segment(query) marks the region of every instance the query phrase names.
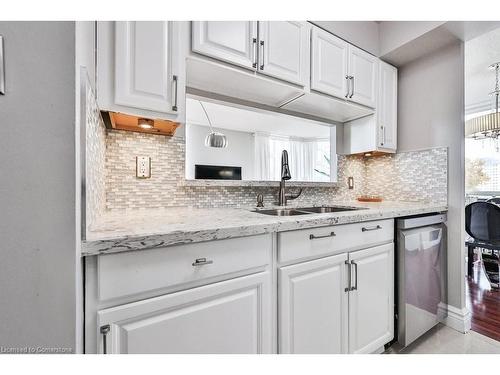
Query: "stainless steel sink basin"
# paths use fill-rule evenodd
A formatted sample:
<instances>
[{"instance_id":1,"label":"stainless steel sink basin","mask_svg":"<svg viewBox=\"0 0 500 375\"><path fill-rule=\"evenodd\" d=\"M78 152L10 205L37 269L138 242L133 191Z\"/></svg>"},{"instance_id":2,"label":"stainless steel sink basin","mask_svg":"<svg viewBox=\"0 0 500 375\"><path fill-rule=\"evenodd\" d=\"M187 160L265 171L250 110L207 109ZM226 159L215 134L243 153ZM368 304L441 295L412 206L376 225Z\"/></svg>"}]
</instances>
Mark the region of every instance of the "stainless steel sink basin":
<instances>
[{"instance_id":1,"label":"stainless steel sink basin","mask_svg":"<svg viewBox=\"0 0 500 375\"><path fill-rule=\"evenodd\" d=\"M252 211L258 213L275 216L286 216L305 215L309 214L312 212L299 211L301 210L293 209L270 209L266 210L258 210Z\"/></svg>"},{"instance_id":2,"label":"stainless steel sink basin","mask_svg":"<svg viewBox=\"0 0 500 375\"><path fill-rule=\"evenodd\" d=\"M262 210L256 210L252 212L254 212L268 215L277 216L289 216L302 215L314 213L328 213L348 211L361 210L366 208L353 207L341 206L320 206L322 207L289 208L282 208Z\"/></svg>"},{"instance_id":3,"label":"stainless steel sink basin","mask_svg":"<svg viewBox=\"0 0 500 375\"><path fill-rule=\"evenodd\" d=\"M361 210L366 208L353 207L339 206L322 206L320 207L312 207L298 208L298 211L299 210L312 213L328 213L339 212L348 211Z\"/></svg>"}]
</instances>

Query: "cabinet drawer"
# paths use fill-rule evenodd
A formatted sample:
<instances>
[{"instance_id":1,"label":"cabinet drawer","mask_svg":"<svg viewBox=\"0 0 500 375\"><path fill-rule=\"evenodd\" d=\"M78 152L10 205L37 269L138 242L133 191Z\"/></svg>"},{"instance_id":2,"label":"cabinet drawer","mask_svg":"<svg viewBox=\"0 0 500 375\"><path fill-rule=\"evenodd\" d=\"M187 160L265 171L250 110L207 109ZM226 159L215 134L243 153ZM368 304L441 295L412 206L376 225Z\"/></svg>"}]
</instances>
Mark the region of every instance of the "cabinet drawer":
<instances>
[{"instance_id":1,"label":"cabinet drawer","mask_svg":"<svg viewBox=\"0 0 500 375\"><path fill-rule=\"evenodd\" d=\"M255 268L264 267L269 264L272 245L271 234L205 242L127 253L102 255L98 259L98 290L99 300L103 301L160 289L170 288L183 289L180 285L205 280L211 278Z\"/></svg>"},{"instance_id":2,"label":"cabinet drawer","mask_svg":"<svg viewBox=\"0 0 500 375\"><path fill-rule=\"evenodd\" d=\"M391 219L324 227L278 233L278 261L282 263L294 261L302 259L313 258L335 253L359 249L377 245L393 241L394 235L394 221Z\"/></svg>"}]
</instances>

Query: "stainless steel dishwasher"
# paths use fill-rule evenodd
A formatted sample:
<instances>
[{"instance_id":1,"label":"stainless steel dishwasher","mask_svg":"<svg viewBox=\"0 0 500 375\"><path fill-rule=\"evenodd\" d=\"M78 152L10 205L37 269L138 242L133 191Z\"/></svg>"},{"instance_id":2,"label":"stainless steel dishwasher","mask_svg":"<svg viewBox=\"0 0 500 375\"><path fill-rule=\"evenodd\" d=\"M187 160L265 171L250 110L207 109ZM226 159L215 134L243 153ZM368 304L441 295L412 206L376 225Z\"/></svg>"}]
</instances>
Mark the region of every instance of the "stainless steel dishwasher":
<instances>
[{"instance_id":1,"label":"stainless steel dishwasher","mask_svg":"<svg viewBox=\"0 0 500 375\"><path fill-rule=\"evenodd\" d=\"M446 294L446 214L439 214L421 215L396 220L397 235L396 270L396 298L397 302L396 311L396 320L398 336L397 341L403 347L407 346L434 326L445 317L447 299Z\"/></svg>"}]
</instances>

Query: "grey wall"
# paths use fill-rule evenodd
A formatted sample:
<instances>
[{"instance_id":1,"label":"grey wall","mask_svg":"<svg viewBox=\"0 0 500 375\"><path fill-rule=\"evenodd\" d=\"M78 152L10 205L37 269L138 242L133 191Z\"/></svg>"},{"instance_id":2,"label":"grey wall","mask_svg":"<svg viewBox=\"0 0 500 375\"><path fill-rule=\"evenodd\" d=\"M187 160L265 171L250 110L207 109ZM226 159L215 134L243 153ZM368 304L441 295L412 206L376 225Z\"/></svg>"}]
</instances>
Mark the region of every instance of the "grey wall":
<instances>
[{"instance_id":1,"label":"grey wall","mask_svg":"<svg viewBox=\"0 0 500 375\"><path fill-rule=\"evenodd\" d=\"M404 66L399 69L398 105L398 152L440 146L448 147L449 152L448 159L448 203L449 207L448 218L448 303L458 308L465 308L464 255L464 152L464 55L462 43L456 43Z\"/></svg>"},{"instance_id":2,"label":"grey wall","mask_svg":"<svg viewBox=\"0 0 500 375\"><path fill-rule=\"evenodd\" d=\"M444 21L383 21L379 23L379 42L380 54L381 56L385 55L428 32L444 24Z\"/></svg>"},{"instance_id":3,"label":"grey wall","mask_svg":"<svg viewBox=\"0 0 500 375\"><path fill-rule=\"evenodd\" d=\"M205 147L204 142L209 131L209 127L190 124L186 124L186 179L195 179L195 164L234 166L238 166L242 168L242 180L251 180L255 179L255 138L253 133L226 129L214 128L214 131L221 132L226 135L228 142L227 148L215 148Z\"/></svg>"},{"instance_id":4,"label":"grey wall","mask_svg":"<svg viewBox=\"0 0 500 375\"><path fill-rule=\"evenodd\" d=\"M76 311L75 284L76 244L75 227L75 27L74 22L0 22L0 35L4 36L6 63L6 96L0 96L0 158L1 162L0 205L0 347L59 347L75 349L75 321Z\"/></svg>"}]
</instances>

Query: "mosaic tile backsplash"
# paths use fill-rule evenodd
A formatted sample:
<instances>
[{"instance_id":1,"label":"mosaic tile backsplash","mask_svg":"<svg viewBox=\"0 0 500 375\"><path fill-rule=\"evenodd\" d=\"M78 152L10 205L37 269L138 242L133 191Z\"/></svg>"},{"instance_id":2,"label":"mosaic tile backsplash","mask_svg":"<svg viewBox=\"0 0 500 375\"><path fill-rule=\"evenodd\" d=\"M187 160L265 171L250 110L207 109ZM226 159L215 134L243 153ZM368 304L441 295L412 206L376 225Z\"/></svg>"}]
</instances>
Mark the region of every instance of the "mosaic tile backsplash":
<instances>
[{"instance_id":1,"label":"mosaic tile backsplash","mask_svg":"<svg viewBox=\"0 0 500 375\"><path fill-rule=\"evenodd\" d=\"M183 138L160 136L113 130L108 130L106 141L106 208L110 210L180 206L199 207L250 206L255 204L257 194L263 194L265 204L271 204L276 201L277 187L233 186L184 186L184 164L185 146ZM333 199L351 200L360 194L362 183L355 185L357 189L351 190L347 189L347 185L342 183L340 187L305 187L303 193L295 202L302 204L316 204L327 203ZM338 169L350 171L357 181L362 181L364 170L363 158L358 157L340 159ZM152 160L152 177L148 179L136 179L135 174L135 156L150 156ZM347 181L342 174L341 178Z\"/></svg>"},{"instance_id":2,"label":"mosaic tile backsplash","mask_svg":"<svg viewBox=\"0 0 500 375\"><path fill-rule=\"evenodd\" d=\"M221 186L185 186L184 181L184 162L185 148L184 139L179 137L169 137L113 130L106 130L105 180L106 198L106 210L112 210L181 206L198 207L226 207L251 206L255 204L257 194L263 194L265 204L269 205L276 201L277 187ZM368 158L357 156L339 156L338 165L338 183L336 187L306 187L301 197L293 202L301 205L318 204L326 204L332 201L351 201L362 195L376 195L388 200L427 201L447 204L447 148L437 148L428 150L402 153L391 155ZM150 156L152 160L152 177L148 179L136 179L135 174L135 156ZM347 176L354 176L354 190L347 189Z\"/></svg>"},{"instance_id":3,"label":"mosaic tile backsplash","mask_svg":"<svg viewBox=\"0 0 500 375\"><path fill-rule=\"evenodd\" d=\"M86 214L87 228L95 221L96 217L105 211L106 207L106 181L104 177L106 174L106 167L105 163L106 155L106 131L90 82L87 77L85 92L85 110L83 122L86 126Z\"/></svg>"},{"instance_id":4,"label":"mosaic tile backsplash","mask_svg":"<svg viewBox=\"0 0 500 375\"><path fill-rule=\"evenodd\" d=\"M447 175L448 155L447 148L434 148L426 150L400 153L392 155L385 155L366 159L365 166L366 170L364 182L364 193L368 195L382 196L385 200L400 201L425 201L447 204Z\"/></svg>"}]
</instances>

